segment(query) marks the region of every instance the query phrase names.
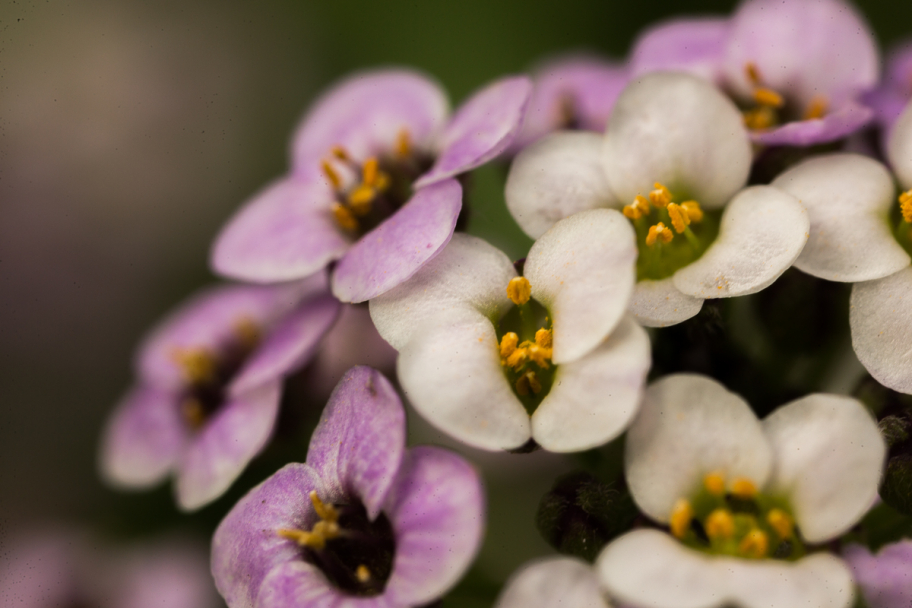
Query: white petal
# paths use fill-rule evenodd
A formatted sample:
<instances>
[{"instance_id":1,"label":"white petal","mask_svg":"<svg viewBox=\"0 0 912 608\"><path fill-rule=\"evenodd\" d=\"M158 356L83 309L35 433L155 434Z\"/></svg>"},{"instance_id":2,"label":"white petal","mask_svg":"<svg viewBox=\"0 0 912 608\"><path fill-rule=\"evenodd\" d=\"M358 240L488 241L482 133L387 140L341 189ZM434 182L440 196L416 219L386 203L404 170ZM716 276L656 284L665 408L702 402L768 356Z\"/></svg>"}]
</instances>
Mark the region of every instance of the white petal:
<instances>
[{"instance_id":1,"label":"white petal","mask_svg":"<svg viewBox=\"0 0 912 608\"><path fill-rule=\"evenodd\" d=\"M600 581L613 598L643 608L706 608L724 605L726 597L725 579L719 574L712 558L686 547L666 533L652 529L639 529L628 533L611 542L600 554L595 565Z\"/></svg>"},{"instance_id":2,"label":"white petal","mask_svg":"<svg viewBox=\"0 0 912 608\"><path fill-rule=\"evenodd\" d=\"M575 361L561 365L557 370L553 386L532 417L532 437L545 449L552 452L576 452L599 446L613 439L626 429L638 409L646 376L651 364L650 338L643 329L628 317L623 320L605 342L589 354Z\"/></svg>"},{"instance_id":3,"label":"white petal","mask_svg":"<svg viewBox=\"0 0 912 608\"><path fill-rule=\"evenodd\" d=\"M657 281L643 280L637 282L628 307L628 312L642 325L646 327L664 327L677 324L693 317L700 312L704 301L702 298L696 298L684 294L673 285L672 277Z\"/></svg>"},{"instance_id":4,"label":"white petal","mask_svg":"<svg viewBox=\"0 0 912 608\"><path fill-rule=\"evenodd\" d=\"M893 127L888 140L887 151L888 158L903 188L912 188L912 102L905 109Z\"/></svg>"},{"instance_id":5,"label":"white petal","mask_svg":"<svg viewBox=\"0 0 912 608\"><path fill-rule=\"evenodd\" d=\"M531 282L532 297L548 308L552 316L554 333L554 362L559 364L577 359L599 345L616 325L624 313L635 283L635 263L637 252L633 227L621 214L614 210L601 209L582 212L559 222L532 246L524 267L524 276Z\"/></svg>"},{"instance_id":6,"label":"white petal","mask_svg":"<svg viewBox=\"0 0 912 608\"><path fill-rule=\"evenodd\" d=\"M731 101L713 86L697 77L682 73L660 72L639 77L624 90L613 109L606 133L603 155L608 181L620 201L631 202L637 194L647 195L658 181L680 196L698 200L705 208L720 208L746 183L752 159L751 144L740 113Z\"/></svg>"},{"instance_id":7,"label":"white petal","mask_svg":"<svg viewBox=\"0 0 912 608\"><path fill-rule=\"evenodd\" d=\"M603 598L594 569L589 565L579 559L568 557L553 557L536 561L526 565L512 576L495 604L495 608L609 608L609 603Z\"/></svg>"},{"instance_id":8,"label":"white petal","mask_svg":"<svg viewBox=\"0 0 912 608\"><path fill-rule=\"evenodd\" d=\"M488 318L499 318L513 305L506 294L506 287L516 273L512 263L501 251L477 237L456 233L443 251L424 266L406 282L371 300L369 305L371 317L380 335L395 348L401 350L411 338L416 328L430 322L446 323L455 311L475 309Z\"/></svg>"},{"instance_id":9,"label":"white petal","mask_svg":"<svg viewBox=\"0 0 912 608\"><path fill-rule=\"evenodd\" d=\"M625 468L628 484L635 501L646 514L657 521L666 522L676 500L689 497L709 472L722 472L727 479L746 478L762 488L772 467L772 451L759 422L745 401L712 379L700 375L677 374L664 377L648 387L639 414L627 434Z\"/></svg>"},{"instance_id":10,"label":"white petal","mask_svg":"<svg viewBox=\"0 0 912 608\"><path fill-rule=\"evenodd\" d=\"M426 325L418 328L413 339L402 348L398 362L398 375L405 394L417 411L436 427L471 446L491 450L511 449L521 446L532 436L529 416L509 385L501 367L497 340L494 328L490 321L477 312L453 313L450 323L442 326Z\"/></svg>"},{"instance_id":11,"label":"white petal","mask_svg":"<svg viewBox=\"0 0 912 608\"><path fill-rule=\"evenodd\" d=\"M774 464L768 487L770 491L790 497L797 524L804 539L813 544L832 539L846 531L860 519L875 499L886 452L884 441L873 418L860 402L849 397L824 394L813 394L780 407L762 422L763 428L773 448Z\"/></svg>"},{"instance_id":12,"label":"white petal","mask_svg":"<svg viewBox=\"0 0 912 608\"><path fill-rule=\"evenodd\" d=\"M754 186L741 191L728 205L723 213L718 238L699 259L673 274L673 284L684 293L695 297L714 298L738 296L756 293L773 283L797 258L808 239L809 223L807 212L793 196L770 186Z\"/></svg>"},{"instance_id":13,"label":"white petal","mask_svg":"<svg viewBox=\"0 0 912 608\"><path fill-rule=\"evenodd\" d=\"M559 220L584 210L614 206L616 202L608 184L601 160L602 134L580 131L554 133L525 148L513 161L506 184L505 193L507 207L521 228L532 238L539 238Z\"/></svg>"},{"instance_id":14,"label":"white petal","mask_svg":"<svg viewBox=\"0 0 912 608\"><path fill-rule=\"evenodd\" d=\"M841 559L826 553L818 553L803 558L796 562L769 560L755 561L732 558L719 561L718 567L724 571L731 599L740 608L849 608L854 600L854 584L850 571Z\"/></svg>"},{"instance_id":15,"label":"white petal","mask_svg":"<svg viewBox=\"0 0 912 608\"><path fill-rule=\"evenodd\" d=\"M850 301L850 324L853 348L861 363L878 382L894 390L912 395L912 268L908 268L882 279L854 284Z\"/></svg>"},{"instance_id":16,"label":"white petal","mask_svg":"<svg viewBox=\"0 0 912 608\"><path fill-rule=\"evenodd\" d=\"M888 217L895 200L895 190L892 177L882 164L870 158L855 154L833 154L811 158L778 176L772 184L797 198L808 211L810 223L810 237L794 266L813 276L833 281L858 282L881 278L898 271L909 264L910 257L893 237Z\"/></svg>"}]
</instances>

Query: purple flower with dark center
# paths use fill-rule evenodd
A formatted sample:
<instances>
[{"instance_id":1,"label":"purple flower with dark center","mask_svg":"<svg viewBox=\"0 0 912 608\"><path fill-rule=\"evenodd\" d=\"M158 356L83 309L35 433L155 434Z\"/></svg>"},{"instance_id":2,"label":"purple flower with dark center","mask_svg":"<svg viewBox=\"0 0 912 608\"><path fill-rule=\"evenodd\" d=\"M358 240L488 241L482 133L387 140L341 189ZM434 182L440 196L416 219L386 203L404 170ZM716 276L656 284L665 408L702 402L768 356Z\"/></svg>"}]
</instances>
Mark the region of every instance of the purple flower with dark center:
<instances>
[{"instance_id":1,"label":"purple flower with dark center","mask_svg":"<svg viewBox=\"0 0 912 608\"><path fill-rule=\"evenodd\" d=\"M199 293L151 332L140 348L136 362L137 383L117 407L104 433L100 462L103 475L111 485L127 488L147 488L174 472L176 499L182 510L197 509L221 495L268 442L278 413L283 377L307 362L338 314L340 304L329 295L325 272L302 281L276 286L218 286Z\"/></svg>"},{"instance_id":2,"label":"purple flower with dark center","mask_svg":"<svg viewBox=\"0 0 912 608\"><path fill-rule=\"evenodd\" d=\"M343 302L363 302L401 283L443 248L452 236L462 205L462 189L455 177L494 159L507 149L519 130L532 85L527 77L504 77L476 93L449 118L446 96L437 84L422 74L404 70L386 70L355 74L337 85L318 100L302 122L293 138L291 172L253 197L225 227L212 248L212 266L221 275L254 282L273 282L306 277L338 259L332 278L332 292Z\"/></svg>"},{"instance_id":3,"label":"purple flower with dark center","mask_svg":"<svg viewBox=\"0 0 912 608\"><path fill-rule=\"evenodd\" d=\"M847 562L869 608L908 608L912 603L912 540L906 539L883 547L874 555L867 548L856 544L849 545L843 551L843 557Z\"/></svg>"},{"instance_id":4,"label":"purple flower with dark center","mask_svg":"<svg viewBox=\"0 0 912 608\"><path fill-rule=\"evenodd\" d=\"M435 447L405 448L405 412L391 384L379 372L363 366L350 370L336 388L313 435L305 464L290 463L251 491L232 509L215 532L212 548L212 571L218 588L230 608L333 607L390 608L420 606L436 599L460 578L478 549L483 531L484 501L479 475L460 456Z\"/></svg>"}]
</instances>

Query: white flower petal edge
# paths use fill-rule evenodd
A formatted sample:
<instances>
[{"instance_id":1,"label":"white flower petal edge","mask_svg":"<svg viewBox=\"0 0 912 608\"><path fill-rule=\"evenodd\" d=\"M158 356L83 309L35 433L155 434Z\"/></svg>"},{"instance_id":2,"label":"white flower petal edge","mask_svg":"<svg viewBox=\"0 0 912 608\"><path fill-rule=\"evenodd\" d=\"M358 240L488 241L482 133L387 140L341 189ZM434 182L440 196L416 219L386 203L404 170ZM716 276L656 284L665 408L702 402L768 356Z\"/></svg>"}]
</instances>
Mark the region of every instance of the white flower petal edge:
<instances>
[{"instance_id":1,"label":"white flower petal edge","mask_svg":"<svg viewBox=\"0 0 912 608\"><path fill-rule=\"evenodd\" d=\"M877 488L886 454L886 446L875 421L864 407L855 399L837 395L814 394L789 403L777 409L761 423L774 451L774 468L768 486L769 491L789 496L802 537L810 543L819 543L833 538L848 530L870 507L877 495Z\"/></svg>"},{"instance_id":2,"label":"white flower petal edge","mask_svg":"<svg viewBox=\"0 0 912 608\"><path fill-rule=\"evenodd\" d=\"M772 606L779 608L849 608L854 600L854 582L850 571L845 563L837 557L826 553L818 553L799 559L796 563L770 560L752 561L729 558L720 559L717 568L723 571L729 591L730 600L737 606L745 608L768 608Z\"/></svg>"},{"instance_id":3,"label":"white flower petal edge","mask_svg":"<svg viewBox=\"0 0 912 608\"><path fill-rule=\"evenodd\" d=\"M889 136L887 148L888 158L900 182L904 188L912 188L912 103L909 103L895 124Z\"/></svg>"},{"instance_id":4,"label":"white flower petal edge","mask_svg":"<svg viewBox=\"0 0 912 608\"><path fill-rule=\"evenodd\" d=\"M700 258L675 273L672 278L675 287L685 294L693 297L712 298L740 296L755 293L772 284L797 258L808 240L809 222L807 212L793 196L771 186L754 186L739 192L726 207L721 220L720 231L716 240Z\"/></svg>"},{"instance_id":5,"label":"white flower petal edge","mask_svg":"<svg viewBox=\"0 0 912 608\"><path fill-rule=\"evenodd\" d=\"M618 206L607 180L601 158L602 134L587 132L558 132L550 135L523 150L512 162L505 189L505 196L508 209L523 231L533 238L538 238L560 220L579 212L591 209Z\"/></svg>"},{"instance_id":6,"label":"white flower petal edge","mask_svg":"<svg viewBox=\"0 0 912 608\"><path fill-rule=\"evenodd\" d=\"M674 286L672 277L660 281L642 280L637 282L628 307L628 312L642 325L646 327L664 327L677 324L693 317L700 312L705 299L689 296L684 294Z\"/></svg>"},{"instance_id":7,"label":"white flower petal edge","mask_svg":"<svg viewBox=\"0 0 912 608\"><path fill-rule=\"evenodd\" d=\"M705 208L712 209L725 205L746 183L752 159L751 145L741 114L732 102L712 85L695 76L682 73L658 72L639 77L623 91L613 109L604 140L603 159L608 182L619 200L625 203L632 202L637 194L648 195L656 181L697 201Z\"/></svg>"},{"instance_id":8,"label":"white flower petal edge","mask_svg":"<svg viewBox=\"0 0 912 608\"><path fill-rule=\"evenodd\" d=\"M545 449L552 452L576 452L602 445L622 433L638 410L645 378L651 364L649 336L631 318L625 318L602 345L581 359L561 365L558 369L550 392L532 415L532 437Z\"/></svg>"},{"instance_id":9,"label":"white flower petal edge","mask_svg":"<svg viewBox=\"0 0 912 608\"><path fill-rule=\"evenodd\" d=\"M564 606L568 608L610 608L611 604L603 598L595 572L591 566L580 560L568 557L554 557L540 560L527 564L511 576L495 605L495 608L553 608L557 606Z\"/></svg>"},{"instance_id":10,"label":"white flower petal edge","mask_svg":"<svg viewBox=\"0 0 912 608\"><path fill-rule=\"evenodd\" d=\"M641 510L656 521L667 522L675 502L699 488L704 476L712 472L722 472L727 479L746 478L760 488L765 484L772 466L772 450L755 415L744 400L718 383L703 376L688 374L677 374L664 377L647 388L639 413L628 431L625 449L625 472L633 498Z\"/></svg>"},{"instance_id":11,"label":"white flower petal edge","mask_svg":"<svg viewBox=\"0 0 912 608\"><path fill-rule=\"evenodd\" d=\"M850 301L850 324L853 348L861 363L878 382L894 390L912 395L912 268L907 268L885 278L853 285Z\"/></svg>"},{"instance_id":12,"label":"white flower petal edge","mask_svg":"<svg viewBox=\"0 0 912 608\"><path fill-rule=\"evenodd\" d=\"M429 323L446 324L450 316L465 310L474 310L491 319L498 319L513 305L506 294L507 284L516 274L513 264L501 251L479 238L463 234L454 234L449 244L435 257L406 282L370 301L369 306L371 318L381 336L395 348L400 351L412 337L416 329Z\"/></svg>"},{"instance_id":13,"label":"white flower petal edge","mask_svg":"<svg viewBox=\"0 0 912 608\"><path fill-rule=\"evenodd\" d=\"M415 335L400 351L397 367L399 378L406 396L418 412L436 427L471 446L489 450L508 450L524 445L532 435L530 418L508 383L501 366L497 339L492 323L478 312L470 311L453 312L446 325L426 325L417 328Z\"/></svg>"},{"instance_id":14,"label":"white flower petal edge","mask_svg":"<svg viewBox=\"0 0 912 608\"><path fill-rule=\"evenodd\" d=\"M627 220L618 211L601 209L582 212L560 221L532 245L524 269L524 276L531 282L532 297L548 308L553 320L553 362L559 364L575 360L599 345L617 324L624 313L636 280L635 262L637 254L634 231Z\"/></svg>"},{"instance_id":15,"label":"white flower petal edge","mask_svg":"<svg viewBox=\"0 0 912 608\"><path fill-rule=\"evenodd\" d=\"M910 258L893 236L889 223L889 213L895 201L895 188L890 172L880 163L867 157L855 154L831 154L806 160L777 177L771 184L796 197L807 210L810 221L810 235L807 243L794 265L808 274L831 281L858 282L885 277L909 265Z\"/></svg>"}]
</instances>

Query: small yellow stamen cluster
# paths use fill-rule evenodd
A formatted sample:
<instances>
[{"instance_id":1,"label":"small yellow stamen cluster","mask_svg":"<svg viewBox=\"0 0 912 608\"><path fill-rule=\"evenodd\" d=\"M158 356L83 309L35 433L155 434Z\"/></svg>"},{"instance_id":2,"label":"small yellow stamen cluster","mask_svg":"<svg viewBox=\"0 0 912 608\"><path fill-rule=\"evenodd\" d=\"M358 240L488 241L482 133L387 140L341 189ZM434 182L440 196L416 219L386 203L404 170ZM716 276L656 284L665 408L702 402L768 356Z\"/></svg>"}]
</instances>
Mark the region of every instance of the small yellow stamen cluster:
<instances>
[{"instance_id":1,"label":"small yellow stamen cluster","mask_svg":"<svg viewBox=\"0 0 912 608\"><path fill-rule=\"evenodd\" d=\"M829 103L826 97L821 95L817 95L811 99L802 116L803 120L809 120L822 118L826 115L829 108Z\"/></svg>"},{"instance_id":2,"label":"small yellow stamen cluster","mask_svg":"<svg viewBox=\"0 0 912 608\"><path fill-rule=\"evenodd\" d=\"M900 194L899 199L900 209L904 220L908 223L912 223L912 190L909 190Z\"/></svg>"},{"instance_id":3,"label":"small yellow stamen cluster","mask_svg":"<svg viewBox=\"0 0 912 608\"><path fill-rule=\"evenodd\" d=\"M171 354L172 360L181 368L186 382L194 386L202 386L211 384L216 380L217 370L217 359L205 348L174 348Z\"/></svg>"},{"instance_id":4,"label":"small yellow stamen cluster","mask_svg":"<svg viewBox=\"0 0 912 608\"><path fill-rule=\"evenodd\" d=\"M333 506L322 502L315 491L311 491L309 495L315 511L320 519L309 532L295 529L280 529L276 532L279 536L294 541L301 546L317 550L323 549L327 541L339 537L342 529L338 526L339 513ZM366 573L369 580L370 574L366 567L361 566L356 573L360 581L362 567Z\"/></svg>"},{"instance_id":5,"label":"small yellow stamen cluster","mask_svg":"<svg viewBox=\"0 0 912 608\"><path fill-rule=\"evenodd\" d=\"M624 216L632 220L638 220L651 214L653 208L667 212L669 220L674 229L669 228L664 222L660 221L650 227L645 240L647 246L653 247L659 241L666 244L673 240L675 232L679 234L684 233L692 222L698 223L705 217L698 202L693 200L685 201L679 204L674 202L672 195L668 188L660 183L656 182L648 198L638 194L632 203L623 207L622 212Z\"/></svg>"},{"instance_id":6,"label":"small yellow stamen cluster","mask_svg":"<svg viewBox=\"0 0 912 608\"><path fill-rule=\"evenodd\" d=\"M756 65L748 62L745 66L745 71L752 88L752 97L756 107L743 112L744 122L748 129L756 131L762 131L774 126L778 123L778 111L786 104L783 96L770 88L763 86L761 76Z\"/></svg>"},{"instance_id":7,"label":"small yellow stamen cluster","mask_svg":"<svg viewBox=\"0 0 912 608\"><path fill-rule=\"evenodd\" d=\"M371 575L370 571L366 565L362 564L357 567L355 574L358 581L363 584L368 583L371 579Z\"/></svg>"},{"instance_id":8,"label":"small yellow stamen cluster","mask_svg":"<svg viewBox=\"0 0 912 608\"><path fill-rule=\"evenodd\" d=\"M379 168L379 160L375 157L370 157L360 165L354 162L346 150L336 145L331 151L331 158L325 159L321 163L321 168L338 197L332 207L333 216L340 227L349 232L357 232L360 227L359 218L368 214L372 209L374 200L390 187L390 176ZM332 163L333 160L347 164L356 174L360 174L360 181L353 187L346 190L342 176ZM404 139L400 136L400 140L397 145L397 154L401 148L408 152L409 148L407 132Z\"/></svg>"},{"instance_id":9,"label":"small yellow stamen cluster","mask_svg":"<svg viewBox=\"0 0 912 608\"><path fill-rule=\"evenodd\" d=\"M502 336L499 346L499 351L502 365L519 373L528 362L533 362L541 369L548 369L553 352L553 335L550 329L541 328L536 331L534 341L527 340L520 343L518 335L514 332L508 332ZM514 277L509 283L506 290L510 300L520 307L527 304L531 298L531 285L526 277ZM515 386L517 393L523 396L531 394L537 394L543 389L535 371L529 370L522 374L516 382Z\"/></svg>"}]
</instances>

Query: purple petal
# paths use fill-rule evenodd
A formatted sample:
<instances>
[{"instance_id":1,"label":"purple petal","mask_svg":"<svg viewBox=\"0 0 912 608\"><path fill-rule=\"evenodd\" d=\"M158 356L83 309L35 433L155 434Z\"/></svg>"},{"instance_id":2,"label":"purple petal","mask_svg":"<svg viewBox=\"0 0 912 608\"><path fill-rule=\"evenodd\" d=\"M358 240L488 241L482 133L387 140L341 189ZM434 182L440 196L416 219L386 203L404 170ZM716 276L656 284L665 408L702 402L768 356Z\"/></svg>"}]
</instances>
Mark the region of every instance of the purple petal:
<instances>
[{"instance_id":1,"label":"purple petal","mask_svg":"<svg viewBox=\"0 0 912 608\"><path fill-rule=\"evenodd\" d=\"M462 204L462 188L456 180L449 179L418 190L404 206L379 226L359 240L340 261L336 267L332 279L333 294L344 302L363 302L384 293L408 279L424 264L442 250L452 236Z\"/></svg>"},{"instance_id":2,"label":"purple petal","mask_svg":"<svg viewBox=\"0 0 912 608\"><path fill-rule=\"evenodd\" d=\"M256 608L286 608L299 606L311 608L390 608L383 595L371 597L361 597L348 594L333 585L315 565L301 561L285 562L273 569L265 579L257 599Z\"/></svg>"},{"instance_id":3,"label":"purple petal","mask_svg":"<svg viewBox=\"0 0 912 608\"><path fill-rule=\"evenodd\" d=\"M860 587L868 606L872 608L908 608L912 603L912 540L903 540L884 547L874 556L865 547L856 544L850 545L843 550L843 557L851 568L853 576Z\"/></svg>"},{"instance_id":4,"label":"purple petal","mask_svg":"<svg viewBox=\"0 0 912 608\"><path fill-rule=\"evenodd\" d=\"M217 606L217 597L209 572L208 558L204 547L178 540L153 545L137 546L128 551L110 554L106 570L98 574L116 587L116 597L108 598L104 605L120 608L204 608Z\"/></svg>"},{"instance_id":5,"label":"purple petal","mask_svg":"<svg viewBox=\"0 0 912 608\"><path fill-rule=\"evenodd\" d=\"M217 588L231 608L253 608L263 580L270 571L284 563L300 561L301 551L297 544L275 534L278 529L310 530L316 519L308 494L315 489L322 498L328 499L317 473L307 465L294 463L287 465L245 495L232 509L219 525L213 537L211 558L212 572Z\"/></svg>"},{"instance_id":6,"label":"purple petal","mask_svg":"<svg viewBox=\"0 0 912 608\"><path fill-rule=\"evenodd\" d=\"M630 71L634 75L663 70L686 71L716 83L721 80L723 63L730 29L729 20L725 18L712 17L708 18L695 18L677 19L661 23L648 29L637 39L631 52L630 63Z\"/></svg>"},{"instance_id":7,"label":"purple petal","mask_svg":"<svg viewBox=\"0 0 912 608\"><path fill-rule=\"evenodd\" d=\"M229 390L230 394L237 395L262 383L281 378L304 365L313 357L322 339L333 325L339 313L341 305L336 299L326 295L307 302L280 322L269 334L264 341L255 351L231 384Z\"/></svg>"},{"instance_id":8,"label":"purple petal","mask_svg":"<svg viewBox=\"0 0 912 608\"><path fill-rule=\"evenodd\" d=\"M415 71L397 69L357 73L339 82L319 99L300 123L292 144L293 172L298 175L307 175L318 169L321 159L329 154L333 146L341 146L355 159L363 160L371 156L379 156L393 149L401 132L407 132L411 141L420 149L425 147L443 125L448 113L448 104L445 95L438 84L425 75Z\"/></svg>"},{"instance_id":9,"label":"purple petal","mask_svg":"<svg viewBox=\"0 0 912 608\"><path fill-rule=\"evenodd\" d=\"M277 416L281 393L281 381L273 381L254 390L231 398L203 427L187 446L180 459L175 489L179 506L187 511L199 508L220 496L233 482L253 458L262 450L271 435Z\"/></svg>"},{"instance_id":10,"label":"purple petal","mask_svg":"<svg viewBox=\"0 0 912 608\"><path fill-rule=\"evenodd\" d=\"M359 497L372 520L378 515L394 481L405 451L405 414L401 401L389 381L378 372L367 367L355 367L345 375L333 393L313 434L307 456L307 463L317 471L327 486L346 495Z\"/></svg>"},{"instance_id":11,"label":"purple petal","mask_svg":"<svg viewBox=\"0 0 912 608\"><path fill-rule=\"evenodd\" d=\"M106 481L117 486L141 488L153 486L169 474L188 438L188 429L180 416L178 398L174 394L144 387L136 387L121 402L113 414L104 432L100 457L100 466Z\"/></svg>"},{"instance_id":12,"label":"purple petal","mask_svg":"<svg viewBox=\"0 0 912 608\"><path fill-rule=\"evenodd\" d=\"M494 159L508 148L519 131L532 88L531 80L524 76L515 76L498 80L476 93L460 107L446 126L441 136L439 153L436 162L429 172L416 181L415 187L420 188L469 171Z\"/></svg>"},{"instance_id":13,"label":"purple petal","mask_svg":"<svg viewBox=\"0 0 912 608\"><path fill-rule=\"evenodd\" d=\"M392 606L412 606L424 604L441 596L459 580L474 558L482 540L485 517L485 502L480 476L465 460L456 454L439 448L426 446L410 449L404 460L396 486L384 511L388 514L396 536L396 553L393 570L384 593Z\"/></svg>"},{"instance_id":14,"label":"purple petal","mask_svg":"<svg viewBox=\"0 0 912 608\"><path fill-rule=\"evenodd\" d=\"M912 97L894 87L882 86L866 93L862 97L864 104L872 109L874 113L875 119L882 128L889 130L899 117L906 106Z\"/></svg>"},{"instance_id":15,"label":"purple petal","mask_svg":"<svg viewBox=\"0 0 912 608\"><path fill-rule=\"evenodd\" d=\"M887 58L887 64L884 77L884 81L904 92L908 95L912 97L912 40L906 40L905 42L897 46L891 50Z\"/></svg>"},{"instance_id":16,"label":"purple petal","mask_svg":"<svg viewBox=\"0 0 912 608\"><path fill-rule=\"evenodd\" d=\"M751 133L751 138L754 142L769 145L806 146L839 140L855 132L868 124L874 118L874 112L869 108L854 102L848 102L841 107L819 119L796 121L787 123L782 126L766 131Z\"/></svg>"},{"instance_id":17,"label":"purple petal","mask_svg":"<svg viewBox=\"0 0 912 608\"><path fill-rule=\"evenodd\" d=\"M332 217L330 207L335 195L321 177L301 178L287 177L274 182L252 197L229 221L215 240L210 256L210 265L217 274L236 279L254 282L274 282L302 278L319 271L330 262L342 256L349 246L349 241L340 231Z\"/></svg>"}]
</instances>

